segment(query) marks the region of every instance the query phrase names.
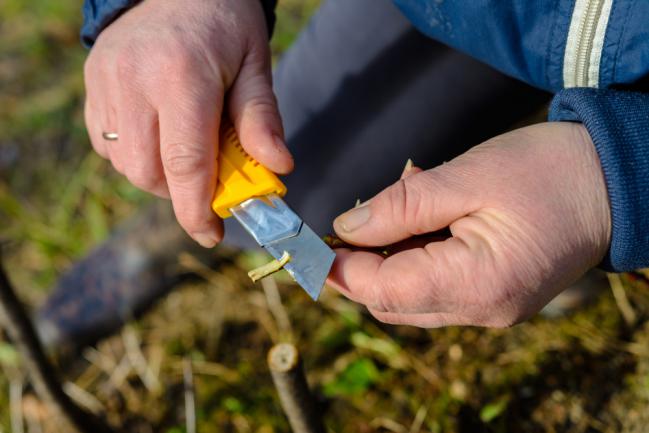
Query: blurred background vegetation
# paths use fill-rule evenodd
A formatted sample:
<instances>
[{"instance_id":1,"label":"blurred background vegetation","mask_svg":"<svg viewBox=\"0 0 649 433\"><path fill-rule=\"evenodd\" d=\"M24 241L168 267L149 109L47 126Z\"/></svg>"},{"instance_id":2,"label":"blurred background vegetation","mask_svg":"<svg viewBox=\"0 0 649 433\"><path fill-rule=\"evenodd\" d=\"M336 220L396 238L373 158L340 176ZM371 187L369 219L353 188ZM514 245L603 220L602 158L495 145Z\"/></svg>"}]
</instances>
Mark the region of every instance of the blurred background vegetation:
<instances>
[{"instance_id":1,"label":"blurred background vegetation","mask_svg":"<svg viewBox=\"0 0 649 433\"><path fill-rule=\"evenodd\" d=\"M284 277L266 281L264 290L250 283L237 261L214 270L204 269L185 256L184 265L196 268L203 279L182 285L140 320L131 323L122 334L108 339L85 352L83 361L64 370L67 391L89 408L104 413L113 424L137 431L184 432L182 359L190 359L195 373L198 432L288 432L265 362L265 353L274 341L293 340L302 351L309 378L320 399L328 428L337 432L589 432L645 432L649 423L649 275L640 272L622 277L635 320L624 321L614 297L606 291L594 304L569 317L551 320L541 317L507 330L460 328L431 330L381 325L363 310L328 290L316 305ZM80 1L4 0L0 1L0 235L5 265L23 300L33 309L41 304L57 277L104 239L118 222L139 211L151 198L133 188L91 151L83 123L83 63L86 53L79 44ZM28 385L18 354L4 337L0 336L0 432L23 427L28 431L61 431ZM316 8L319 0L280 0L278 24L272 47L276 56L285 50ZM144 366L129 365L128 350L138 350Z\"/></svg>"}]
</instances>

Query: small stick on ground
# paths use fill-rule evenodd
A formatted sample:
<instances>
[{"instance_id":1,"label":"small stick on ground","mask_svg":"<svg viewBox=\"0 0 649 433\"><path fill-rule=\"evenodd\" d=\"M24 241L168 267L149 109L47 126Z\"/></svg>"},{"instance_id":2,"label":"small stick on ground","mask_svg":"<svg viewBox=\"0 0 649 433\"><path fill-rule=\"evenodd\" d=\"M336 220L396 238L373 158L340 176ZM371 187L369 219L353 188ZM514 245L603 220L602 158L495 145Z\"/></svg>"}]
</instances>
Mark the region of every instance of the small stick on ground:
<instances>
[{"instance_id":1,"label":"small stick on ground","mask_svg":"<svg viewBox=\"0 0 649 433\"><path fill-rule=\"evenodd\" d=\"M93 395L73 382L65 382L63 385L64 392L74 401L96 415L105 412L105 408L101 402Z\"/></svg>"},{"instance_id":2,"label":"small stick on ground","mask_svg":"<svg viewBox=\"0 0 649 433\"><path fill-rule=\"evenodd\" d=\"M280 338L282 338L286 341L292 341L293 335L290 319L282 302L277 283L273 277L270 276L261 280L261 284L265 294L268 308L273 316L279 330Z\"/></svg>"},{"instance_id":3,"label":"small stick on ground","mask_svg":"<svg viewBox=\"0 0 649 433\"><path fill-rule=\"evenodd\" d=\"M607 275L614 298L617 305L627 326L633 327L637 320L637 316L626 295L625 290L620 275L612 273L607 273Z\"/></svg>"},{"instance_id":4,"label":"small stick on ground","mask_svg":"<svg viewBox=\"0 0 649 433\"><path fill-rule=\"evenodd\" d=\"M22 405L22 393L23 383L19 380L10 380L9 387L10 415L11 429L12 433L23 433L24 429Z\"/></svg>"},{"instance_id":5,"label":"small stick on ground","mask_svg":"<svg viewBox=\"0 0 649 433\"><path fill-rule=\"evenodd\" d=\"M140 340L131 325L127 324L122 331L122 336L127 358L131 365L134 369L147 389L155 395L159 394L162 388L157 376L153 372L148 363L140 347Z\"/></svg>"},{"instance_id":6,"label":"small stick on ground","mask_svg":"<svg viewBox=\"0 0 649 433\"><path fill-rule=\"evenodd\" d=\"M267 356L268 363L275 386L279 395L281 404L294 433L324 433L325 429L314 398L309 389L297 348L293 345L288 343L281 343L272 347Z\"/></svg>"},{"instance_id":7,"label":"small stick on ground","mask_svg":"<svg viewBox=\"0 0 649 433\"><path fill-rule=\"evenodd\" d=\"M189 433L196 433L196 416L195 401L194 384L192 368L192 363L190 359L186 358L183 361L183 382L184 388L185 410L186 432Z\"/></svg>"}]
</instances>

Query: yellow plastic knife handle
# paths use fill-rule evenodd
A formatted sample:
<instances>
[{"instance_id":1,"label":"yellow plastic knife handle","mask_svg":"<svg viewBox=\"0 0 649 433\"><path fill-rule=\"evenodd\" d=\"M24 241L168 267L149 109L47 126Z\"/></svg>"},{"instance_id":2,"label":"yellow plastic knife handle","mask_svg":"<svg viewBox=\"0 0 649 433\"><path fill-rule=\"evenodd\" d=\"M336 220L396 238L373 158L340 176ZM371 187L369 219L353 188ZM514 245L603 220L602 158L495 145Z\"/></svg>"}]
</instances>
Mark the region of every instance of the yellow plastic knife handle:
<instances>
[{"instance_id":1,"label":"yellow plastic knife handle","mask_svg":"<svg viewBox=\"0 0 649 433\"><path fill-rule=\"evenodd\" d=\"M221 130L220 145L217 160L217 168L218 172L216 193L212 205L214 211L220 218L227 218L231 216L229 209L252 197L258 197L273 193L284 196L288 190L276 175L248 155L242 147L234 128L230 123L225 121Z\"/></svg>"}]
</instances>

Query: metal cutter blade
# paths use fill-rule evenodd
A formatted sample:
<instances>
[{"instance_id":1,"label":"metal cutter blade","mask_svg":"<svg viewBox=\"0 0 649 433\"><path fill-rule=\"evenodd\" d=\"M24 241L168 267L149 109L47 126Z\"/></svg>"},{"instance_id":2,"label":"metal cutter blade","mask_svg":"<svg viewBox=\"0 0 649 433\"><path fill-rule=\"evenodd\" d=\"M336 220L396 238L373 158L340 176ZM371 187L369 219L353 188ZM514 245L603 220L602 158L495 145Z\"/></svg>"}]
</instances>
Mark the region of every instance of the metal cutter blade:
<instances>
[{"instance_id":1,"label":"metal cutter blade","mask_svg":"<svg viewBox=\"0 0 649 433\"><path fill-rule=\"evenodd\" d=\"M296 281L313 299L317 300L331 268L335 257L335 253L290 209L282 199L275 195L269 195L262 198L252 198L229 210L235 217L254 238L263 247L278 261L286 251L290 256L290 260L284 267Z\"/></svg>"}]
</instances>

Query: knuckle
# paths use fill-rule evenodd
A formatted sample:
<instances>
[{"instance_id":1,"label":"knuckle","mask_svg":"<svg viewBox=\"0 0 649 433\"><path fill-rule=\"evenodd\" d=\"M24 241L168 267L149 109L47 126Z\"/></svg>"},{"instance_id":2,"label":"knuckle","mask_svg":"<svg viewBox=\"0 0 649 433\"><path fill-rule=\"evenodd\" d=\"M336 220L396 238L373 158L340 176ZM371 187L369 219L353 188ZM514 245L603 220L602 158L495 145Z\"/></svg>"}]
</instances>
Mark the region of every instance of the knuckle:
<instances>
[{"instance_id":1,"label":"knuckle","mask_svg":"<svg viewBox=\"0 0 649 433\"><path fill-rule=\"evenodd\" d=\"M394 221L403 221L403 216L407 213L405 209L406 201L406 194L404 181L400 180L385 190L385 194L382 194L381 201L386 203L390 218Z\"/></svg>"},{"instance_id":2,"label":"knuckle","mask_svg":"<svg viewBox=\"0 0 649 433\"><path fill-rule=\"evenodd\" d=\"M402 303L402 299L401 299L403 291L401 285L401 283L393 279L390 278L386 279L377 280L376 293L376 298L377 310L385 312L399 312L399 308Z\"/></svg>"},{"instance_id":3,"label":"knuckle","mask_svg":"<svg viewBox=\"0 0 649 433\"><path fill-rule=\"evenodd\" d=\"M195 59L191 52L179 42L174 39L165 42L164 46L161 46L157 54L157 62L159 66L164 72L163 76L173 79L180 78L188 74L196 71L195 64Z\"/></svg>"},{"instance_id":4,"label":"knuckle","mask_svg":"<svg viewBox=\"0 0 649 433\"><path fill-rule=\"evenodd\" d=\"M234 122L239 122L247 112L253 112L257 115L266 118L278 117L278 112L276 100L272 97L262 96L253 98L245 105L244 110L240 110L235 116Z\"/></svg>"},{"instance_id":5,"label":"knuckle","mask_svg":"<svg viewBox=\"0 0 649 433\"><path fill-rule=\"evenodd\" d=\"M412 235L419 235L427 232L425 222L421 216L421 202L424 197L420 192L418 188L414 187L407 179L400 180L389 189L390 212L394 221L401 221L405 229Z\"/></svg>"},{"instance_id":6,"label":"knuckle","mask_svg":"<svg viewBox=\"0 0 649 433\"><path fill-rule=\"evenodd\" d=\"M131 165L126 171L126 176L130 183L131 183L138 188L147 191L152 191L159 185L161 178L160 176L156 174L144 169L142 165L136 164L138 165Z\"/></svg>"},{"instance_id":7,"label":"knuckle","mask_svg":"<svg viewBox=\"0 0 649 433\"><path fill-rule=\"evenodd\" d=\"M424 174L420 174L417 178L417 182L415 185L415 175L404 180L412 185L408 189L408 203L410 207L410 223L417 228L419 234L427 232L432 222L435 222L438 218L439 209L442 209L441 202L443 197L441 184L434 171L429 171Z\"/></svg>"},{"instance_id":8,"label":"knuckle","mask_svg":"<svg viewBox=\"0 0 649 433\"><path fill-rule=\"evenodd\" d=\"M208 163L206 156L206 152L199 146L192 144L180 142L168 144L164 146L165 150L163 154L163 163L168 174L173 178L181 180L189 178L207 169Z\"/></svg>"},{"instance_id":9,"label":"knuckle","mask_svg":"<svg viewBox=\"0 0 649 433\"><path fill-rule=\"evenodd\" d=\"M268 77L265 72L259 71L253 71L247 69L241 71L239 76L233 85L234 93L238 95L237 97L261 106L274 106L276 102L276 98L272 90L272 78Z\"/></svg>"},{"instance_id":10,"label":"knuckle","mask_svg":"<svg viewBox=\"0 0 649 433\"><path fill-rule=\"evenodd\" d=\"M406 226L411 227L411 233L414 235L418 235L427 232L427 225L425 221L421 216L422 202L426 198L420 191L420 190L404 179L404 219Z\"/></svg>"},{"instance_id":11,"label":"knuckle","mask_svg":"<svg viewBox=\"0 0 649 433\"><path fill-rule=\"evenodd\" d=\"M130 82L136 73L137 62L136 57L131 49L125 49L118 53L115 59L115 66L116 70L117 78L125 84Z\"/></svg>"}]
</instances>

